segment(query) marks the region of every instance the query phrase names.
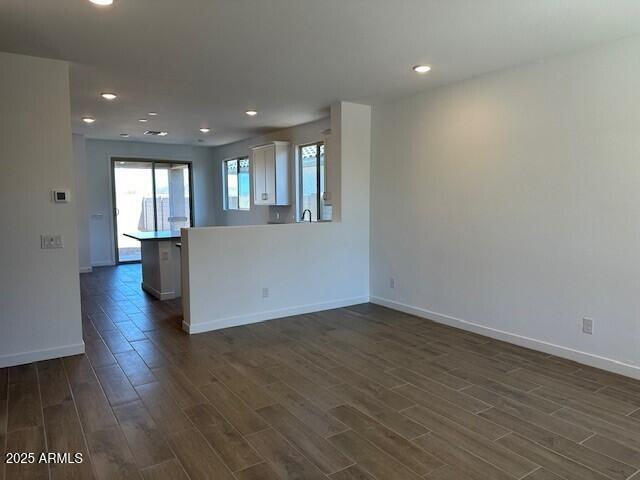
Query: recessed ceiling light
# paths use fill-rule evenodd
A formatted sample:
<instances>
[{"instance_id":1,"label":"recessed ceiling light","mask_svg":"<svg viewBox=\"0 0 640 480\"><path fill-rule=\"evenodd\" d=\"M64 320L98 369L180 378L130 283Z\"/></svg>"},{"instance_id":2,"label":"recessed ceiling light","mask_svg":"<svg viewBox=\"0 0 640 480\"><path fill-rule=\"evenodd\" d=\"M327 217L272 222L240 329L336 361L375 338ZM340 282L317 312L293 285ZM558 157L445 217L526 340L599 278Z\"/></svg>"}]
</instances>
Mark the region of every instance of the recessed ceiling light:
<instances>
[{"instance_id":1,"label":"recessed ceiling light","mask_svg":"<svg viewBox=\"0 0 640 480\"><path fill-rule=\"evenodd\" d=\"M130 135L128 133L123 133L119 134L121 136L119 137L128 138Z\"/></svg>"},{"instance_id":2,"label":"recessed ceiling light","mask_svg":"<svg viewBox=\"0 0 640 480\"><path fill-rule=\"evenodd\" d=\"M201 133L205 134L210 132L210 129L208 128L201 128L199 129Z\"/></svg>"},{"instance_id":3,"label":"recessed ceiling light","mask_svg":"<svg viewBox=\"0 0 640 480\"><path fill-rule=\"evenodd\" d=\"M82 121L87 124L92 124L96 121L95 118L91 117L84 117L83 116Z\"/></svg>"},{"instance_id":4,"label":"recessed ceiling light","mask_svg":"<svg viewBox=\"0 0 640 480\"><path fill-rule=\"evenodd\" d=\"M99 6L109 6L113 4L113 0L88 0L92 3Z\"/></svg>"},{"instance_id":5,"label":"recessed ceiling light","mask_svg":"<svg viewBox=\"0 0 640 480\"><path fill-rule=\"evenodd\" d=\"M148 119L144 118L140 118L138 121L142 123L144 123L148 122Z\"/></svg>"},{"instance_id":6,"label":"recessed ceiling light","mask_svg":"<svg viewBox=\"0 0 640 480\"><path fill-rule=\"evenodd\" d=\"M245 112L247 114L245 115L252 116L256 116L258 112L254 110L249 110Z\"/></svg>"},{"instance_id":7,"label":"recessed ceiling light","mask_svg":"<svg viewBox=\"0 0 640 480\"><path fill-rule=\"evenodd\" d=\"M156 116L159 114L156 112L148 112L148 115L151 116Z\"/></svg>"},{"instance_id":8,"label":"recessed ceiling light","mask_svg":"<svg viewBox=\"0 0 640 480\"><path fill-rule=\"evenodd\" d=\"M114 100L118 97L117 96L115 93L105 92L100 94L103 99L110 100Z\"/></svg>"},{"instance_id":9,"label":"recessed ceiling light","mask_svg":"<svg viewBox=\"0 0 640 480\"><path fill-rule=\"evenodd\" d=\"M424 74L430 71L431 70L431 66L427 65L417 65L413 67L413 69L416 73L423 74Z\"/></svg>"}]
</instances>

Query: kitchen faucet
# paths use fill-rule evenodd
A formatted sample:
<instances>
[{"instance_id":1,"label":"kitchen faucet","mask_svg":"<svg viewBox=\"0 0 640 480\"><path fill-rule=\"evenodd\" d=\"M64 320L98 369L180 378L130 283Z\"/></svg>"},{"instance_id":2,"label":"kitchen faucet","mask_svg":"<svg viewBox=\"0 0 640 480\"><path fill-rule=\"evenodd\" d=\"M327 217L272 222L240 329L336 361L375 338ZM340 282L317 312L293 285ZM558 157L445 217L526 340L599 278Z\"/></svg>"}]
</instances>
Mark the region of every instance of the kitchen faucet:
<instances>
[{"instance_id":1,"label":"kitchen faucet","mask_svg":"<svg viewBox=\"0 0 640 480\"><path fill-rule=\"evenodd\" d=\"M312 213L310 209L305 209L303 212L301 220L304 221L305 219L306 212L309 212L309 221L311 224L312 220Z\"/></svg>"}]
</instances>

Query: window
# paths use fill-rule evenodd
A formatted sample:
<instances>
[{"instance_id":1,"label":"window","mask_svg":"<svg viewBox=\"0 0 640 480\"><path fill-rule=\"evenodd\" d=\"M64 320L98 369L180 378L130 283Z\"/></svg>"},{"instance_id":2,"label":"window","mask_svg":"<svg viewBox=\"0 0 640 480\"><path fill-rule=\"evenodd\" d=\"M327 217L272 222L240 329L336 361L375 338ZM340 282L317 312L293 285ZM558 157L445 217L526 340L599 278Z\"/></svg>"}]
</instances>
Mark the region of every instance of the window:
<instances>
[{"instance_id":1,"label":"window","mask_svg":"<svg viewBox=\"0 0 640 480\"><path fill-rule=\"evenodd\" d=\"M240 158L232 159L224 161L225 193L224 203L227 210L250 210L250 190L249 167L249 160L247 156Z\"/></svg>"},{"instance_id":2,"label":"window","mask_svg":"<svg viewBox=\"0 0 640 480\"><path fill-rule=\"evenodd\" d=\"M299 201L300 211L300 221L308 221L311 215L311 221L326 220L330 220L330 216L326 205L324 205L325 189L325 147L324 142L319 142L313 144L300 146L298 150L299 168L299 183L300 197Z\"/></svg>"}]
</instances>

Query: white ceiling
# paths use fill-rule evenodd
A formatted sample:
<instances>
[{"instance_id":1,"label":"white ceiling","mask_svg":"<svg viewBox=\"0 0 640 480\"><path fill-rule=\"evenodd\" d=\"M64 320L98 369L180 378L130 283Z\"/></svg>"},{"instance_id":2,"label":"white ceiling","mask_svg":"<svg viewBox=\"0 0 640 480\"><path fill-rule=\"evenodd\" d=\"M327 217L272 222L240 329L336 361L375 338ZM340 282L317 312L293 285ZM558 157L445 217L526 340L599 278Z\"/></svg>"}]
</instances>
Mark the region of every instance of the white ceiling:
<instances>
[{"instance_id":1,"label":"white ceiling","mask_svg":"<svg viewBox=\"0 0 640 480\"><path fill-rule=\"evenodd\" d=\"M0 50L71 61L71 81L73 130L93 138L119 139L120 132L131 133L131 139L173 143L218 145L327 116L329 104L338 100L373 102L410 94L442 84L640 33L640 0L116 0L112 8L96 7L87 0L0 0ZM170 136L158 139L140 138L145 129L169 130ZM427 76L416 76L409 67L420 62L434 66ZM102 91L115 91L120 97L110 104L98 97ZM150 110L161 114L145 125L136 121ZM87 127L79 119L87 114L98 118L95 124ZM256 118L248 118L243 111L251 108L261 112ZM197 130L205 125L216 133L203 136Z\"/></svg>"}]
</instances>

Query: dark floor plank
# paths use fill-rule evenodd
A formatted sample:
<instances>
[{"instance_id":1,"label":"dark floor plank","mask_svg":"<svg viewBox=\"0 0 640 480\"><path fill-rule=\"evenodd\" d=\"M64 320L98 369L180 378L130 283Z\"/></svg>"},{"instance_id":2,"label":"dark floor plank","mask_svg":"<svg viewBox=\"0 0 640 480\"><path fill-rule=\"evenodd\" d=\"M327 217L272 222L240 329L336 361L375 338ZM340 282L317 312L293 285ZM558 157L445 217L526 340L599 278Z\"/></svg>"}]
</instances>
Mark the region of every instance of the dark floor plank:
<instances>
[{"instance_id":1,"label":"dark floor plank","mask_svg":"<svg viewBox=\"0 0 640 480\"><path fill-rule=\"evenodd\" d=\"M362 413L350 406L341 406L329 412L366 440L399 461L417 474L422 476L442 466L443 462L422 450L409 441L385 427L374 419Z\"/></svg>"},{"instance_id":2,"label":"dark floor plank","mask_svg":"<svg viewBox=\"0 0 640 480\"><path fill-rule=\"evenodd\" d=\"M514 401L548 414L552 413L562 408L562 405L550 401L538 396L533 393L524 392L489 381L489 383L481 382L482 386L478 385L473 385L460 391L479 399L488 404L493 406L497 406L502 402L504 398Z\"/></svg>"},{"instance_id":3,"label":"dark floor plank","mask_svg":"<svg viewBox=\"0 0 640 480\"><path fill-rule=\"evenodd\" d=\"M551 472L543 468L540 468L523 479L524 480L562 480L562 478Z\"/></svg>"},{"instance_id":4,"label":"dark floor plank","mask_svg":"<svg viewBox=\"0 0 640 480\"><path fill-rule=\"evenodd\" d=\"M185 409L184 411L191 421L193 425L200 429L200 428L211 425L218 425L226 421L224 417L209 403L204 403Z\"/></svg>"},{"instance_id":5,"label":"dark floor plank","mask_svg":"<svg viewBox=\"0 0 640 480\"><path fill-rule=\"evenodd\" d=\"M193 425L171 396L166 392L158 382L154 382L135 387L135 388L146 408L158 427L166 434L173 433L194 427Z\"/></svg>"},{"instance_id":6,"label":"dark floor plank","mask_svg":"<svg viewBox=\"0 0 640 480\"><path fill-rule=\"evenodd\" d=\"M89 479L94 478L91 463L86 446L84 436L74 404L71 400L43 408L43 413L47 442L49 452L74 454L80 453L83 459L82 463L64 463L51 465L51 479Z\"/></svg>"},{"instance_id":7,"label":"dark floor plank","mask_svg":"<svg viewBox=\"0 0 640 480\"><path fill-rule=\"evenodd\" d=\"M93 368L109 365L116 363L115 359L110 351L101 339L85 343L85 349L87 357L89 358Z\"/></svg>"},{"instance_id":8,"label":"dark floor plank","mask_svg":"<svg viewBox=\"0 0 640 480\"><path fill-rule=\"evenodd\" d=\"M0 368L0 435L5 436L7 431L8 415L8 394L9 390L8 375L8 368ZM4 448L3 442L0 447Z\"/></svg>"},{"instance_id":9,"label":"dark floor plank","mask_svg":"<svg viewBox=\"0 0 640 480\"><path fill-rule=\"evenodd\" d=\"M211 382L215 378L209 368L214 361L206 351L199 351L195 352L182 352L171 356L170 358L176 368L182 372L190 381L194 386L198 387Z\"/></svg>"},{"instance_id":10,"label":"dark floor plank","mask_svg":"<svg viewBox=\"0 0 640 480\"><path fill-rule=\"evenodd\" d=\"M322 387L314 383L305 377L299 372L285 365L271 368L269 371L271 373L281 381L299 393L319 406L323 410L328 410L344 403L342 400L328 389Z\"/></svg>"},{"instance_id":11,"label":"dark floor plank","mask_svg":"<svg viewBox=\"0 0 640 480\"><path fill-rule=\"evenodd\" d=\"M345 468L353 463L352 459L347 458L337 450L326 440L320 436L280 405L272 405L258 410L258 412L271 426L275 430L283 436L290 443L296 447L304 456L310 460L322 471L326 474L330 474Z\"/></svg>"},{"instance_id":12,"label":"dark floor plank","mask_svg":"<svg viewBox=\"0 0 640 480\"><path fill-rule=\"evenodd\" d=\"M243 375L255 383L262 386L272 383L278 380L266 370L269 365L268 358L261 354L255 350L236 352L229 352L222 355L226 362Z\"/></svg>"},{"instance_id":13,"label":"dark floor plank","mask_svg":"<svg viewBox=\"0 0 640 480\"><path fill-rule=\"evenodd\" d=\"M132 350L127 352L116 354L115 357L118 363L133 386L138 386L157 381L157 380L149 368L136 351Z\"/></svg>"},{"instance_id":14,"label":"dark floor plank","mask_svg":"<svg viewBox=\"0 0 640 480\"><path fill-rule=\"evenodd\" d=\"M96 369L96 373L104 391L111 405L113 406L138 400L138 396L135 390L120 367L116 364L98 368Z\"/></svg>"},{"instance_id":15,"label":"dark floor plank","mask_svg":"<svg viewBox=\"0 0 640 480\"><path fill-rule=\"evenodd\" d=\"M77 356L64 357L63 362L67 376L71 385L74 386L82 383L97 382L97 378L95 374L88 358L86 355L75 355Z\"/></svg>"},{"instance_id":16,"label":"dark floor plank","mask_svg":"<svg viewBox=\"0 0 640 480\"><path fill-rule=\"evenodd\" d=\"M248 406L221 383L221 382L215 381L200 388L202 392L212 405L239 431L245 435L263 430L268 427L267 423Z\"/></svg>"},{"instance_id":17,"label":"dark floor plank","mask_svg":"<svg viewBox=\"0 0 640 480\"><path fill-rule=\"evenodd\" d=\"M428 480L474 480L472 477L462 472L454 467L450 465L446 465L438 469L433 472L425 477Z\"/></svg>"},{"instance_id":18,"label":"dark floor plank","mask_svg":"<svg viewBox=\"0 0 640 480\"><path fill-rule=\"evenodd\" d=\"M137 341L144 340L147 338L143 332L138 328L134 322L130 321L126 321L115 324L117 327L128 342L132 342Z\"/></svg>"},{"instance_id":19,"label":"dark floor plank","mask_svg":"<svg viewBox=\"0 0 640 480\"><path fill-rule=\"evenodd\" d=\"M181 371L171 364L169 366L157 368L152 370L153 373L163 387L174 399L180 407L187 408L202 403L205 399L198 390Z\"/></svg>"},{"instance_id":20,"label":"dark floor plank","mask_svg":"<svg viewBox=\"0 0 640 480\"><path fill-rule=\"evenodd\" d=\"M136 401L122 405L117 406L113 409L137 465L141 469L147 467L169 460L174 456L166 443L160 430L140 400Z\"/></svg>"},{"instance_id":21,"label":"dark floor plank","mask_svg":"<svg viewBox=\"0 0 640 480\"><path fill-rule=\"evenodd\" d=\"M608 438L601 435L595 435L582 443L586 447L600 453L608 456L619 461L634 467L640 469L640 450L632 448L625 444Z\"/></svg>"},{"instance_id":22,"label":"dark floor plank","mask_svg":"<svg viewBox=\"0 0 640 480\"><path fill-rule=\"evenodd\" d=\"M247 436L247 439L253 448L267 461L269 465L281 479L296 479L315 480L327 478L316 466L303 456L295 449L282 437L270 428Z\"/></svg>"},{"instance_id":23,"label":"dark floor plank","mask_svg":"<svg viewBox=\"0 0 640 480\"><path fill-rule=\"evenodd\" d=\"M335 473L329 476L330 479L335 480L376 480L376 479L357 465L353 465L345 469Z\"/></svg>"},{"instance_id":24,"label":"dark floor plank","mask_svg":"<svg viewBox=\"0 0 640 480\"><path fill-rule=\"evenodd\" d=\"M407 385L396 390L408 397L413 399L419 405L401 412L406 416L421 424L421 418L423 411L433 411L440 415L460 424L468 429L493 440L505 435L509 431L499 426L450 403L438 397L434 396L411 385Z\"/></svg>"},{"instance_id":25,"label":"dark floor plank","mask_svg":"<svg viewBox=\"0 0 640 480\"><path fill-rule=\"evenodd\" d=\"M139 474L132 455L124 436L118 425L88 433L87 438L88 446L97 477L104 480L111 479L140 479Z\"/></svg>"},{"instance_id":26,"label":"dark floor plank","mask_svg":"<svg viewBox=\"0 0 640 480\"><path fill-rule=\"evenodd\" d=\"M478 480L490 479L495 480L511 480L514 478L502 470L474 455L470 455L468 451L464 450L457 445L452 444L443 437L433 432L417 438L414 442L426 451L435 456L445 463L454 466L458 470L471 477Z\"/></svg>"},{"instance_id":27,"label":"dark floor plank","mask_svg":"<svg viewBox=\"0 0 640 480\"><path fill-rule=\"evenodd\" d=\"M498 440L498 442L509 449L567 480L604 480L609 477L590 469L559 454L540 446L535 443L516 434L510 434Z\"/></svg>"},{"instance_id":28,"label":"dark floor plank","mask_svg":"<svg viewBox=\"0 0 640 480\"><path fill-rule=\"evenodd\" d=\"M599 418L593 417L569 408L557 411L554 415L581 426L589 429L596 433L609 438L615 439L636 450L640 450L640 436L616 425L610 423Z\"/></svg>"},{"instance_id":29,"label":"dark floor plank","mask_svg":"<svg viewBox=\"0 0 640 480\"><path fill-rule=\"evenodd\" d=\"M196 429L188 429L174 434L169 437L169 443L185 471L192 480L234 480L233 476L229 470Z\"/></svg>"},{"instance_id":30,"label":"dark floor plank","mask_svg":"<svg viewBox=\"0 0 640 480\"><path fill-rule=\"evenodd\" d=\"M262 460L252 447L251 448L242 435L228 422L223 421L216 424L203 425L197 424L196 425L211 447L215 450L226 465L233 472L245 469L262 461Z\"/></svg>"},{"instance_id":31,"label":"dark floor plank","mask_svg":"<svg viewBox=\"0 0 640 480\"><path fill-rule=\"evenodd\" d=\"M508 398L495 398L492 403L502 411L545 429L572 440L576 442L580 442L591 436L593 432L576 425L522 404Z\"/></svg>"},{"instance_id":32,"label":"dark floor plank","mask_svg":"<svg viewBox=\"0 0 640 480\"><path fill-rule=\"evenodd\" d=\"M264 387L274 399L301 420L319 435L326 437L345 431L349 428L331 415L326 413L312 402L301 395L297 392L281 382L278 382Z\"/></svg>"},{"instance_id":33,"label":"dark floor plank","mask_svg":"<svg viewBox=\"0 0 640 480\"><path fill-rule=\"evenodd\" d=\"M188 480L186 473L179 462L175 458L166 462L149 467L141 471L143 480Z\"/></svg>"},{"instance_id":34,"label":"dark floor plank","mask_svg":"<svg viewBox=\"0 0 640 480\"><path fill-rule=\"evenodd\" d=\"M415 421L396 411L360 390L350 385L344 384L332 388L331 390L341 396L343 400L342 404L349 403L375 419L390 429L410 440L427 432L425 428Z\"/></svg>"},{"instance_id":35,"label":"dark floor plank","mask_svg":"<svg viewBox=\"0 0 640 480\"><path fill-rule=\"evenodd\" d=\"M394 410L401 410L415 405L414 402L391 390L345 367L339 367L330 371L333 375L339 379L344 383L348 384L360 390L381 402Z\"/></svg>"},{"instance_id":36,"label":"dark floor plank","mask_svg":"<svg viewBox=\"0 0 640 480\"><path fill-rule=\"evenodd\" d=\"M24 383L9 383L8 406L8 422L7 431L10 432L22 429L42 426L42 417L40 395L37 383L26 382Z\"/></svg>"},{"instance_id":37,"label":"dark floor plank","mask_svg":"<svg viewBox=\"0 0 640 480\"><path fill-rule=\"evenodd\" d=\"M392 478L398 480L418 480L420 477L398 461L373 445L351 430L334 436L329 439L338 449L356 461L358 466L375 477L381 479Z\"/></svg>"},{"instance_id":38,"label":"dark floor plank","mask_svg":"<svg viewBox=\"0 0 640 480\"><path fill-rule=\"evenodd\" d=\"M171 363L164 354L149 340L143 340L141 341L130 342L132 346L138 353L149 367L150 368L156 368L168 365Z\"/></svg>"},{"instance_id":39,"label":"dark floor plank","mask_svg":"<svg viewBox=\"0 0 640 480\"><path fill-rule=\"evenodd\" d=\"M53 405L60 404L71 400L71 391L64 367L61 359L42 361L37 364L39 383L43 407L47 407Z\"/></svg>"},{"instance_id":40,"label":"dark floor plank","mask_svg":"<svg viewBox=\"0 0 640 480\"><path fill-rule=\"evenodd\" d=\"M439 383L420 376L406 369L395 369L392 373L412 385L439 397L472 413L477 413L490 407L490 405L465 393L457 391Z\"/></svg>"},{"instance_id":41,"label":"dark floor plank","mask_svg":"<svg viewBox=\"0 0 640 480\"><path fill-rule=\"evenodd\" d=\"M0 434L0 453L2 460L3 458L3 463L0 467L0 480L4 480L6 479L5 472L5 467L4 463L6 448L6 431L3 430Z\"/></svg>"},{"instance_id":42,"label":"dark floor plank","mask_svg":"<svg viewBox=\"0 0 640 480\"><path fill-rule=\"evenodd\" d=\"M237 480L282 480L266 463L260 463L260 464L250 467L234 474Z\"/></svg>"},{"instance_id":43,"label":"dark floor plank","mask_svg":"<svg viewBox=\"0 0 640 480\"><path fill-rule=\"evenodd\" d=\"M39 426L33 427L25 427L19 430L11 431L7 434L6 444L6 451L16 453L33 453L35 461L42 452L46 452L43 428ZM18 463L4 464L4 457L3 463L7 480L37 480L49 478L49 470L47 464L34 461L34 463Z\"/></svg>"},{"instance_id":44,"label":"dark floor plank","mask_svg":"<svg viewBox=\"0 0 640 480\"><path fill-rule=\"evenodd\" d=\"M578 401L590 404L606 411L610 411L625 415L635 411L637 407L593 392L587 389L569 385L543 374L526 369L522 369L517 372L518 378L526 379L537 382L544 387L536 390L535 394L542 397L560 404L564 404L568 400Z\"/></svg>"},{"instance_id":45,"label":"dark floor plank","mask_svg":"<svg viewBox=\"0 0 640 480\"><path fill-rule=\"evenodd\" d=\"M265 389L241 373L229 364L224 361L212 362L211 370L215 377L253 409L256 409L273 404L274 400L270 396Z\"/></svg>"},{"instance_id":46,"label":"dark floor plank","mask_svg":"<svg viewBox=\"0 0 640 480\"><path fill-rule=\"evenodd\" d=\"M441 416L434 412L427 409L423 409L420 417L423 424L442 439L450 444L467 451L517 478L521 477L535 470L537 465L517 455L483 436L472 431L453 421Z\"/></svg>"}]
</instances>

